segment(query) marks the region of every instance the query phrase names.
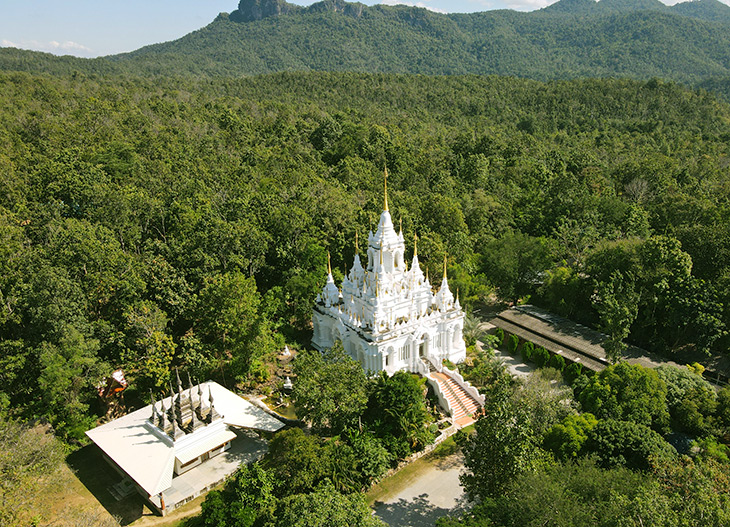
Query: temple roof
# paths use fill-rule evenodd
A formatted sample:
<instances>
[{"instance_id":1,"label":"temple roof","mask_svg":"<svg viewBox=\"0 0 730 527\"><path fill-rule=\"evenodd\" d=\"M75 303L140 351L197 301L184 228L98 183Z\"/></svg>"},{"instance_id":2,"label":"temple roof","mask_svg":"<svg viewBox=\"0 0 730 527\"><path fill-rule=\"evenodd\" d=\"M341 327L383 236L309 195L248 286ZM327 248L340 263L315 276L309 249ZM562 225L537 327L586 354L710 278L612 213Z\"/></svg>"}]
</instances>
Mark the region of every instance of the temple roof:
<instances>
[{"instance_id":1,"label":"temple roof","mask_svg":"<svg viewBox=\"0 0 730 527\"><path fill-rule=\"evenodd\" d=\"M192 445L196 445L196 439L199 435L202 442L209 443L212 436L209 429L213 427L222 428L214 433L216 438L224 437L231 439L231 432L226 433L226 427L216 421L174 441L149 420L153 405L147 406L86 432L87 436L132 479L151 496L158 494L171 486L173 477L175 458L179 456L189 457ZM214 398L216 411L220 414L225 425L273 432L283 427L283 423L215 382L209 381L202 385L204 393L210 391ZM173 404L172 397L166 397L162 402L167 409Z\"/></svg>"}]
</instances>

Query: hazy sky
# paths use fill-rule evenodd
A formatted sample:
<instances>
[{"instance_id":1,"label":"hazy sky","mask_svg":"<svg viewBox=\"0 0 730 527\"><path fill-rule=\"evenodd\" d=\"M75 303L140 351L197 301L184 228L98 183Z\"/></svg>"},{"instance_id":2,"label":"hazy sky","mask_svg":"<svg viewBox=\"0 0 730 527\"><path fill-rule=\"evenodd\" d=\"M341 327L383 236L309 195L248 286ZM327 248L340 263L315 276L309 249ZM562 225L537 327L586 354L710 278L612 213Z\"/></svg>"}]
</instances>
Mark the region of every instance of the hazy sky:
<instances>
[{"instance_id":1,"label":"hazy sky","mask_svg":"<svg viewBox=\"0 0 730 527\"><path fill-rule=\"evenodd\" d=\"M98 0L0 0L0 47L10 46L49 52L61 55L68 54L84 57L92 57L131 51L146 45L176 39L211 22L219 12L230 12L236 9L239 0L126 0L122 1ZM556 0L419 0L398 2L394 0L364 0L365 5L400 3L428 8L440 12L472 12L506 8L527 11L543 7ZM295 4L308 5L314 1L294 0ZM672 5L677 0L661 0ZM729 4L730 0L721 0Z\"/></svg>"}]
</instances>

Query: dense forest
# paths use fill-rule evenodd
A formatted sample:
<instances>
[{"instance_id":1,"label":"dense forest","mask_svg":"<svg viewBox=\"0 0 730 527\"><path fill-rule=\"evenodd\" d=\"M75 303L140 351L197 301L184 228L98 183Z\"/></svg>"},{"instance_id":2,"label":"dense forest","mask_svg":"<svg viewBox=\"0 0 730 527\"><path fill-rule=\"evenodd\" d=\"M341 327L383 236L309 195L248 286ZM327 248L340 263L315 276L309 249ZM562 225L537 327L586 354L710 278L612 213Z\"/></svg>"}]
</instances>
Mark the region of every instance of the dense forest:
<instances>
[{"instance_id":1,"label":"dense forest","mask_svg":"<svg viewBox=\"0 0 730 527\"><path fill-rule=\"evenodd\" d=\"M697 85L706 81L709 88L726 82L730 74L730 7L716 0L698 0L669 7L656 0L633 1L605 0L562 0L542 10L527 13L505 10L466 14L442 14L415 7L378 5L370 7L341 0L325 0L304 8L279 0L243 0L230 15L223 13L208 25L177 40L141 48L129 53L93 59L79 59L11 49L0 49L0 69L45 73L60 73L160 75L235 76L288 71L338 71L404 73L437 75L496 74L543 80L588 77L627 77L645 80L656 77Z\"/></svg>"},{"instance_id":2,"label":"dense forest","mask_svg":"<svg viewBox=\"0 0 730 527\"><path fill-rule=\"evenodd\" d=\"M338 274L352 258L356 232L363 239L381 212L383 166L389 168L392 210L406 232L418 233L420 258L434 276L447 253L454 284L468 307L496 292L507 300L529 299L590 324L611 326L610 299L634 310L629 340L667 355L723 353L729 313L730 226L727 216L730 108L709 95L659 81L593 80L545 83L504 78L457 77L439 78L357 74L281 74L238 80L44 78L17 73L2 75L1 189L2 223L2 398L18 415L49 417L64 437L79 437L93 420L94 383L112 367L125 366L141 393L164 386L173 364L228 381L266 374L260 360L287 340L307 343L312 299L323 282L327 251Z\"/></svg>"},{"instance_id":3,"label":"dense forest","mask_svg":"<svg viewBox=\"0 0 730 527\"><path fill-rule=\"evenodd\" d=\"M130 386L125 397L130 407L146 402L151 391L164 391L173 367L238 388L254 386L270 377L272 357L287 343L301 350L309 344L312 301L325 280L328 251L338 280L353 257L356 233L363 240L381 213L383 167L389 168L390 211L406 233L418 233L420 262L435 276L447 256L450 283L468 310L493 298L534 303L602 329L618 342L626 339L683 363L715 360L726 353L730 312L730 107L707 92L664 81L602 80L543 81L477 76L434 77L354 73L281 73L241 79L108 77L82 74L48 77L8 71L0 74L0 360L0 406L4 419L46 420L67 444L76 445L104 412L96 385L115 368L124 367ZM365 380L359 400L342 422L323 418L300 397L301 412L324 433L340 438L326 443L289 432L280 439L282 456L254 469L262 485L293 462L286 457L288 440L317 458L339 459L332 448L355 463L363 449L373 454L372 467L349 466L340 482L323 478L333 467L307 466L305 489L317 488L323 499L362 487L392 462L429 441L412 431L428 432L426 410L419 409L409 430L367 416L392 402L388 393L419 393L411 378ZM295 502L311 508L313 495L271 488L270 514ZM598 428L604 439L621 433L659 442L645 430L606 422ZM378 444L362 446L363 437L346 434L358 419L376 429ZM543 474L551 470L535 447L548 430L524 443ZM494 394L494 410L509 414L513 391ZM210 514L226 509L230 490L211 497ZM601 393L603 378L579 385L575 393ZM670 431L669 413L649 427L656 434ZM595 411L599 419L629 422L627 415ZM489 508L491 492L476 484L474 492ZM634 475L616 470L622 485L631 487ZM341 500L342 509L362 510L361 503ZM723 424L714 407L701 415Z\"/></svg>"}]
</instances>

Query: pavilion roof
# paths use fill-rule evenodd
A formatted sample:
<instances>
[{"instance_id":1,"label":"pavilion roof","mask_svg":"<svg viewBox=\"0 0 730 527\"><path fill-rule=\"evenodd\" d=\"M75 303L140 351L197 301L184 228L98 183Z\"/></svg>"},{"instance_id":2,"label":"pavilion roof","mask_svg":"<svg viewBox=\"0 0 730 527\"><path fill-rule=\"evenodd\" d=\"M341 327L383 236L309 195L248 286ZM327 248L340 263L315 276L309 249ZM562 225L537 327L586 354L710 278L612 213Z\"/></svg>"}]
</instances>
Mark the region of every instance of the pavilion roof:
<instances>
[{"instance_id":1,"label":"pavilion roof","mask_svg":"<svg viewBox=\"0 0 730 527\"><path fill-rule=\"evenodd\" d=\"M102 449L107 456L132 479L151 496L155 495L169 488L172 483L175 458L183 445L188 451L196 433L206 438L211 435L206 433L207 428L216 424L216 420L211 424L175 441L161 431L157 426L150 423L149 418L152 412L152 404L86 432L87 436ZM222 418L225 425L274 432L285 426L282 422L215 382L209 381L202 384L202 391L207 395L209 388L214 400L215 409ZM163 400L165 407L169 408L172 404L172 397ZM192 391L198 390L196 385Z\"/></svg>"}]
</instances>

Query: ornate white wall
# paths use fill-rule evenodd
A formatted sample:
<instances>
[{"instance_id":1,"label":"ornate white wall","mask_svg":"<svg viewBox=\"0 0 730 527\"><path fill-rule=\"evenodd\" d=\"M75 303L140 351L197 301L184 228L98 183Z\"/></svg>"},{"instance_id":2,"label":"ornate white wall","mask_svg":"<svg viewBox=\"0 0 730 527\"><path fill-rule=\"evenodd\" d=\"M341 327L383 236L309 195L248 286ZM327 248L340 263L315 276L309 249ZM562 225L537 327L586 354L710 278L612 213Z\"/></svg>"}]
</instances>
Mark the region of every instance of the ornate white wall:
<instances>
[{"instance_id":1,"label":"ornate white wall","mask_svg":"<svg viewBox=\"0 0 730 527\"><path fill-rule=\"evenodd\" d=\"M343 280L341 288L337 288L329 268L326 285L317 297L313 312L314 335L312 341L316 348L322 350L330 347L339 339L349 355L360 362L366 370L377 372L383 370L391 374L398 370L419 371L417 364L421 356L436 364L447 358L457 364L465 359L466 349L462 334L464 315L459 304L449 289L445 271L439 290L434 294L428 280L420 270L416 246L410 271L404 259L405 247L402 231L396 234L386 202L385 209L381 215L376 233L369 232L367 252L368 256L367 268L363 268L357 253L349 273Z\"/></svg>"}]
</instances>

